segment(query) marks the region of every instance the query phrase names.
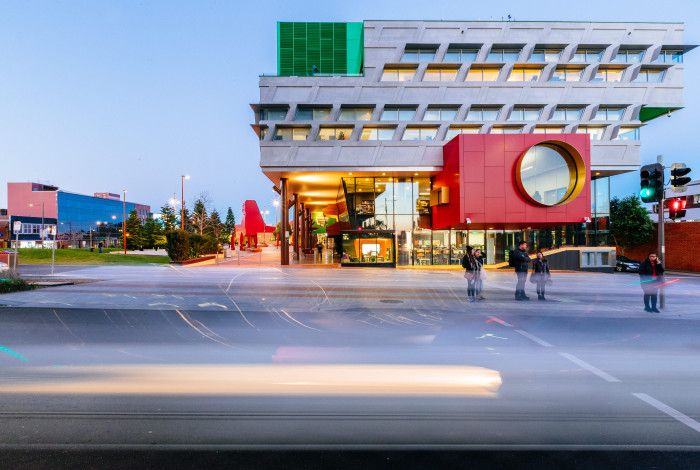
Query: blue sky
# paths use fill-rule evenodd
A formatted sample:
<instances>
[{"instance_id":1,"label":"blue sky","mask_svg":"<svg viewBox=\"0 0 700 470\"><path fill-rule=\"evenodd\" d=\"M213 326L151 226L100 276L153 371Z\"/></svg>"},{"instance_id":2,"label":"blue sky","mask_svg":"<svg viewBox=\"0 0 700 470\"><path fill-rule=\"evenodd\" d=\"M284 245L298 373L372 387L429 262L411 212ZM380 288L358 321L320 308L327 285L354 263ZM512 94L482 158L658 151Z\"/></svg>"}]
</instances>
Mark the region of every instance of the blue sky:
<instances>
[{"instance_id":1,"label":"blue sky","mask_svg":"<svg viewBox=\"0 0 700 470\"><path fill-rule=\"evenodd\" d=\"M364 19L500 19L509 14L516 20L641 21L684 21L686 25L685 43L700 44L700 2L655 0L562 2L545 0L470 2L464 0L398 1L273 1L263 2L213 1L1 1L0 5L0 207L6 207L6 181L45 181L74 192L128 191L128 198L158 207L179 190L180 174L192 175L186 189L190 196L205 192L221 212L231 205L238 214L243 199L257 199L262 209L272 209L272 184L259 172L257 140L249 125L254 117L248 104L258 100L257 74L276 71L275 21L360 21ZM642 130L642 161L651 162L662 152L667 162L682 161L695 168L694 177L700 177L700 153L695 148L700 96L700 50L695 50L686 57L685 109L668 118L659 118ZM623 195L637 191L636 172L614 179L613 193Z\"/></svg>"}]
</instances>

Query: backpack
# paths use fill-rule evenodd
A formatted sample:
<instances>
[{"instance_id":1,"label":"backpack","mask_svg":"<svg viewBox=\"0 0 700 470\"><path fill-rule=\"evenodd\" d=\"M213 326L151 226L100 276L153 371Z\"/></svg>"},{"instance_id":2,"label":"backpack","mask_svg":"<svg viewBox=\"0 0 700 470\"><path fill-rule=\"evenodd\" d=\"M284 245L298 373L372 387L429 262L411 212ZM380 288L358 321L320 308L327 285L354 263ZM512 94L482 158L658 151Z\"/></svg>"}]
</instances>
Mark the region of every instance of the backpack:
<instances>
[{"instance_id":1,"label":"backpack","mask_svg":"<svg viewBox=\"0 0 700 470\"><path fill-rule=\"evenodd\" d=\"M515 254L514 250L510 250L509 255L509 267L515 268L517 266L515 258Z\"/></svg>"},{"instance_id":2,"label":"backpack","mask_svg":"<svg viewBox=\"0 0 700 470\"><path fill-rule=\"evenodd\" d=\"M465 254L462 259L461 262L461 266L465 269L469 269L471 268L467 253Z\"/></svg>"}]
</instances>

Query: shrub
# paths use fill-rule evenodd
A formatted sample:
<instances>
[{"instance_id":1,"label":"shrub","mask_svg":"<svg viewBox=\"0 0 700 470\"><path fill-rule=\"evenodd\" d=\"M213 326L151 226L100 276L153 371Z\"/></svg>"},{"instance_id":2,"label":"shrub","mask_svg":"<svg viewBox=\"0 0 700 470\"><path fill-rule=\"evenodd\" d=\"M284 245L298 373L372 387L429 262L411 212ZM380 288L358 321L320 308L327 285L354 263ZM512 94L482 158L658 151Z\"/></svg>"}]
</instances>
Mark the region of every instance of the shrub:
<instances>
[{"instance_id":1,"label":"shrub","mask_svg":"<svg viewBox=\"0 0 700 470\"><path fill-rule=\"evenodd\" d=\"M216 253L218 246L217 240L210 236L206 235L195 234L190 234L190 258L195 258L207 254Z\"/></svg>"},{"instance_id":2,"label":"shrub","mask_svg":"<svg viewBox=\"0 0 700 470\"><path fill-rule=\"evenodd\" d=\"M181 262L191 257L191 237L189 233L183 230L174 230L176 231L171 231L166 234L166 250L172 261Z\"/></svg>"},{"instance_id":3,"label":"shrub","mask_svg":"<svg viewBox=\"0 0 700 470\"><path fill-rule=\"evenodd\" d=\"M28 283L15 274L11 271L0 271L0 293L7 293L21 291L31 290L35 288L35 286Z\"/></svg>"}]
</instances>

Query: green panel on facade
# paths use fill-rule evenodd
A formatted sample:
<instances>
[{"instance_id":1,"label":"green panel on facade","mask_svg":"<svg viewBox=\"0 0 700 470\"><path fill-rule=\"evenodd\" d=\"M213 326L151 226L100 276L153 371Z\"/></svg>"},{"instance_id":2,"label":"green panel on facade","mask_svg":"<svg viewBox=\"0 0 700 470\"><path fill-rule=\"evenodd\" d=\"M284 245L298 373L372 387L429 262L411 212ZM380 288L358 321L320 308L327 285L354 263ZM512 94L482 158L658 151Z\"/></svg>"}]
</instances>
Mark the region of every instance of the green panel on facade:
<instances>
[{"instance_id":1,"label":"green panel on facade","mask_svg":"<svg viewBox=\"0 0 700 470\"><path fill-rule=\"evenodd\" d=\"M363 62L363 23L277 22L278 62L277 74L281 76L296 76L361 74Z\"/></svg>"},{"instance_id":2,"label":"green panel on facade","mask_svg":"<svg viewBox=\"0 0 700 470\"><path fill-rule=\"evenodd\" d=\"M649 107L643 106L640 111L639 116L639 120L642 122L646 122L659 117L673 111L681 109L677 107Z\"/></svg>"}]
</instances>

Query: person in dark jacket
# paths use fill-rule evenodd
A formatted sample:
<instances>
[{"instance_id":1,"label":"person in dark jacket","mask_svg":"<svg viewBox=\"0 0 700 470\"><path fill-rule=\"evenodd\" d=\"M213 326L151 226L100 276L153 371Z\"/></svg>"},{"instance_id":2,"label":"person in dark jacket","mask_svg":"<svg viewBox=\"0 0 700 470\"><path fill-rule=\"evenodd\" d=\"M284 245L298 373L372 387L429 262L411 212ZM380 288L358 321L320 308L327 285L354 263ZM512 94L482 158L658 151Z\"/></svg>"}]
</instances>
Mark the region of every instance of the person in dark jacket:
<instances>
[{"instance_id":1,"label":"person in dark jacket","mask_svg":"<svg viewBox=\"0 0 700 470\"><path fill-rule=\"evenodd\" d=\"M467 279L468 285L467 292L469 302L474 302L476 299L476 283L478 279L478 273L480 269L480 266L473 255L473 249L470 245L466 247L466 252L462 259L461 264L465 271L464 277Z\"/></svg>"},{"instance_id":2,"label":"person in dark jacket","mask_svg":"<svg viewBox=\"0 0 700 470\"><path fill-rule=\"evenodd\" d=\"M538 300L545 300L545 285L551 278L548 262L541 251L539 251L536 258L533 263L533 271L531 275L531 282L535 283L537 287Z\"/></svg>"},{"instance_id":3,"label":"person in dark jacket","mask_svg":"<svg viewBox=\"0 0 700 470\"><path fill-rule=\"evenodd\" d=\"M657 307L659 285L663 282L664 269L661 262L658 258L657 253L648 253L648 257L641 263L639 268L640 282L644 295L643 299L645 307L645 311L649 312L660 313Z\"/></svg>"},{"instance_id":4,"label":"person in dark jacket","mask_svg":"<svg viewBox=\"0 0 700 470\"><path fill-rule=\"evenodd\" d=\"M512 251L511 254L510 265L514 268L517 278L515 294L515 300L521 301L524 300L530 300L528 296L525 293L525 282L526 282L529 269L530 258L527 251L528 246L526 241L519 241L517 249Z\"/></svg>"},{"instance_id":5,"label":"person in dark jacket","mask_svg":"<svg viewBox=\"0 0 700 470\"><path fill-rule=\"evenodd\" d=\"M482 294L483 288L483 281L485 277L485 273L483 269L484 259L481 250L477 248L478 249L474 249L473 254L475 261L478 263L477 278L475 282L475 295L477 300L485 300L485 298Z\"/></svg>"}]
</instances>

